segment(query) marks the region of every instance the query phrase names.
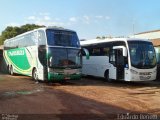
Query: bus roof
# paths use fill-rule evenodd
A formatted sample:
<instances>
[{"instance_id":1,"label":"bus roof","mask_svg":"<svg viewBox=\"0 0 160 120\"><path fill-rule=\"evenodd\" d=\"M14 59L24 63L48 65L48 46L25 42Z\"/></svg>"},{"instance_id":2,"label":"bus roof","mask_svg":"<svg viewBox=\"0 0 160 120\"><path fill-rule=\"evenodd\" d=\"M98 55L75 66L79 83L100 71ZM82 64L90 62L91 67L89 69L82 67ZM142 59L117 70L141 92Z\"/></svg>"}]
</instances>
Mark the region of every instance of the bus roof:
<instances>
[{"instance_id":1,"label":"bus roof","mask_svg":"<svg viewBox=\"0 0 160 120\"><path fill-rule=\"evenodd\" d=\"M93 39L82 41L80 41L80 44L83 46L95 44L102 43L112 42L117 41L126 41L124 42L131 41L145 41L152 42L147 39L133 38L107 38L105 39Z\"/></svg>"},{"instance_id":2,"label":"bus roof","mask_svg":"<svg viewBox=\"0 0 160 120\"><path fill-rule=\"evenodd\" d=\"M74 30L66 29L59 27L53 27L55 26L51 27L53 26L47 26L49 27L44 27L32 30L21 34L14 37L12 38L20 37L24 35L28 34L35 31L42 30L52 29L55 30L60 30L72 32L76 32ZM12 39L11 37L10 39L7 39L3 42L5 42Z\"/></svg>"},{"instance_id":3,"label":"bus roof","mask_svg":"<svg viewBox=\"0 0 160 120\"><path fill-rule=\"evenodd\" d=\"M74 30L67 29L60 27L48 26L49 27L44 27L36 29L34 30L45 30L49 29L58 30L62 30L66 31L75 32Z\"/></svg>"}]
</instances>

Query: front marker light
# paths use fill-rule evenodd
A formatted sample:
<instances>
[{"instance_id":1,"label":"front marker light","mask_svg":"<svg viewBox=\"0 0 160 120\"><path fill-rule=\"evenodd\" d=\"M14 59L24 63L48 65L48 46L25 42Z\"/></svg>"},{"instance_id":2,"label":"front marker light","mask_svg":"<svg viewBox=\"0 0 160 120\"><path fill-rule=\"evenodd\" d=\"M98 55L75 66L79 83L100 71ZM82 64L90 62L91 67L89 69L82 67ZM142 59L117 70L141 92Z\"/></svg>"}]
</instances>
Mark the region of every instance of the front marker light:
<instances>
[{"instance_id":1,"label":"front marker light","mask_svg":"<svg viewBox=\"0 0 160 120\"><path fill-rule=\"evenodd\" d=\"M131 73L136 74L138 74L138 72L132 69L130 69Z\"/></svg>"}]
</instances>

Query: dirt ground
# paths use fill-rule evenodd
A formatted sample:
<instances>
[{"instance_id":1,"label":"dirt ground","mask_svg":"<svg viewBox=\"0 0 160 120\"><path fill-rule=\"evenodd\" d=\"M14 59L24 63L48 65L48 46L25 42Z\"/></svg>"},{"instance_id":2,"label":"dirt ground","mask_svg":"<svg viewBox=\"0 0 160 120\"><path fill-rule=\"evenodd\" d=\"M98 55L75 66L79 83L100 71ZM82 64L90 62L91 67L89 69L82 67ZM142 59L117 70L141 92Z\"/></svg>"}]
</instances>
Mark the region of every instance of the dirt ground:
<instances>
[{"instance_id":1,"label":"dirt ground","mask_svg":"<svg viewBox=\"0 0 160 120\"><path fill-rule=\"evenodd\" d=\"M0 74L0 115L1 113L0 119L5 120L8 118L13 118L17 120L29 120L33 119L46 120L53 120L51 119L64 120L101 120L105 119L107 120L136 119L134 118L146 120L160 120L160 81L140 82L111 82L113 83L104 82L103 79L90 77L84 78L80 80L75 81L71 80L65 83L49 83L43 82L37 83L33 81L30 77L22 76L11 76L4 74Z\"/></svg>"}]
</instances>

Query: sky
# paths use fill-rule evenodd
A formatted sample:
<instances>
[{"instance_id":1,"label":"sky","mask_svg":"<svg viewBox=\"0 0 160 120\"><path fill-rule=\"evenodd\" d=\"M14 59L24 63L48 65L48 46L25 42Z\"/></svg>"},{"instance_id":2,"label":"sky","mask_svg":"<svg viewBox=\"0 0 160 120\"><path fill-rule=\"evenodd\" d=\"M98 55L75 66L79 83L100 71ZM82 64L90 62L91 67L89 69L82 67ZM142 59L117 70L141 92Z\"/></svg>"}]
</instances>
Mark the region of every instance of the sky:
<instances>
[{"instance_id":1,"label":"sky","mask_svg":"<svg viewBox=\"0 0 160 120\"><path fill-rule=\"evenodd\" d=\"M160 0L0 0L0 33L8 26L20 26L26 24L34 24L50 26L58 26L74 30L76 31L80 39L92 39L98 36L111 36L115 37L120 36L128 36L136 33L160 29Z\"/></svg>"}]
</instances>

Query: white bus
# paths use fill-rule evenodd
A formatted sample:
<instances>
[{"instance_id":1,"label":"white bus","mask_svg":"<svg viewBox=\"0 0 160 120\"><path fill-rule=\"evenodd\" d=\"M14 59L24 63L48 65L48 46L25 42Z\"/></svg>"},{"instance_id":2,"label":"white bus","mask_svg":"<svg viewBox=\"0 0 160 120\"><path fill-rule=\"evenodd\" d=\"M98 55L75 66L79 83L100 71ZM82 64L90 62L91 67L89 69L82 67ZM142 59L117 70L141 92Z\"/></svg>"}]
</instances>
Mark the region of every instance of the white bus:
<instances>
[{"instance_id":1,"label":"white bus","mask_svg":"<svg viewBox=\"0 0 160 120\"><path fill-rule=\"evenodd\" d=\"M82 64L81 49L79 40L77 35L76 32L71 30L59 28L45 27L46 28L41 28L31 31L22 34L10 39L4 41L4 58L7 64L9 73L12 75L15 73L21 74L29 76L32 76L34 80L41 80L58 81L72 79L80 79L81 77L81 70Z\"/></svg>"},{"instance_id":2,"label":"white bus","mask_svg":"<svg viewBox=\"0 0 160 120\"><path fill-rule=\"evenodd\" d=\"M81 46L84 48L88 49L90 55L90 59L86 60L87 59L83 59L83 61L82 74L100 77L104 77L105 79L109 81L113 80L134 81L146 81L155 80L157 71L156 57L154 48L152 44L149 40L131 38L133 39L125 38L112 38L110 39L102 39L104 40L98 39L87 40L85 41L80 41Z\"/></svg>"}]
</instances>

